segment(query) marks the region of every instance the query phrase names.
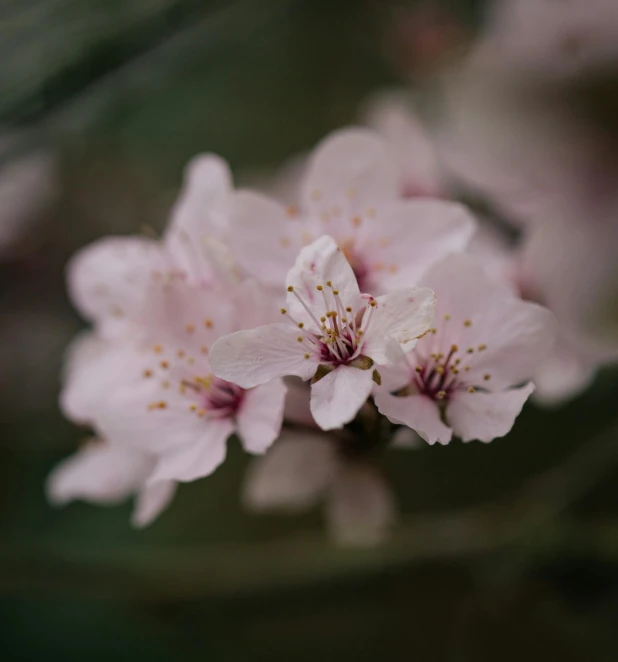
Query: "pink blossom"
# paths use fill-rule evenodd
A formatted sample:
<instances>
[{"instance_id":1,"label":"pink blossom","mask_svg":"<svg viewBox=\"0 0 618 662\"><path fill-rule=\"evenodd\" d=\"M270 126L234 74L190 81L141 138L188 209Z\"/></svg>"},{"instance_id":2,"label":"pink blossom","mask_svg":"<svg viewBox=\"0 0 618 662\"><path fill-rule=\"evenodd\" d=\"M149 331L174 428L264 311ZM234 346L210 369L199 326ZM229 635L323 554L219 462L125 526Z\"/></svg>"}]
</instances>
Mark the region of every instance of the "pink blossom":
<instances>
[{"instance_id":1,"label":"pink blossom","mask_svg":"<svg viewBox=\"0 0 618 662\"><path fill-rule=\"evenodd\" d=\"M213 372L221 378L249 389L279 377L293 375L305 380L313 378L311 397L311 411L318 425L325 430L341 427L352 419L370 394L374 378L380 380L373 368L398 361L402 350L411 351L419 337L426 333L433 317L434 297L432 290L424 288L402 290L376 298L361 294L353 271L342 251L331 237L324 236L301 250L294 266L287 276L287 307L280 309L285 322L271 324L247 331L241 331L222 338L213 347L211 358Z\"/></svg>"},{"instance_id":2,"label":"pink blossom","mask_svg":"<svg viewBox=\"0 0 618 662\"><path fill-rule=\"evenodd\" d=\"M429 443L448 443L454 433L464 441L476 439L487 442L508 432L534 387L528 380L534 374L537 363L551 347L555 337L554 319L550 312L536 304L519 301L503 283L490 277L466 255L454 255L433 266L426 275L426 282L434 288L437 296L436 321L432 330L398 367L383 373L383 388L374 396L377 408L393 422L409 426Z\"/></svg>"},{"instance_id":3,"label":"pink blossom","mask_svg":"<svg viewBox=\"0 0 618 662\"><path fill-rule=\"evenodd\" d=\"M399 167L386 142L375 133L366 129L345 129L334 133L319 144L309 159L298 203L287 207L264 195L246 190L238 191L234 196L227 241L233 254L246 273L251 274L270 287L280 287L300 248L326 233L333 237L348 259L363 290L381 293L413 284L430 265L445 254L463 249L474 231L474 221L462 206L455 203L423 198L401 200Z\"/></svg>"},{"instance_id":4,"label":"pink blossom","mask_svg":"<svg viewBox=\"0 0 618 662\"><path fill-rule=\"evenodd\" d=\"M259 512L283 511L297 513L323 503L329 529L335 541L343 545L372 546L382 542L387 535L395 519L396 511L393 497L383 478L371 464L361 459L347 459L339 453L334 441L314 432L298 432L286 431L264 457L256 459L250 468L245 484L243 499L249 509Z\"/></svg>"},{"instance_id":5,"label":"pink blossom","mask_svg":"<svg viewBox=\"0 0 618 662\"><path fill-rule=\"evenodd\" d=\"M112 356L106 360L113 377L108 382L108 389L94 413L95 429L108 440L155 455L158 461L148 479L148 485L164 480L191 481L213 472L225 459L227 438L236 431L247 451L262 454L280 433L286 388L280 379L256 388L243 388L213 375L210 367L209 354L213 343L221 335L268 319L266 308L260 302L259 294L251 282L223 291L202 288L177 279L152 289L147 300L148 317L144 321L146 330L138 342L116 343ZM89 378L96 379L92 371Z\"/></svg>"}]
</instances>

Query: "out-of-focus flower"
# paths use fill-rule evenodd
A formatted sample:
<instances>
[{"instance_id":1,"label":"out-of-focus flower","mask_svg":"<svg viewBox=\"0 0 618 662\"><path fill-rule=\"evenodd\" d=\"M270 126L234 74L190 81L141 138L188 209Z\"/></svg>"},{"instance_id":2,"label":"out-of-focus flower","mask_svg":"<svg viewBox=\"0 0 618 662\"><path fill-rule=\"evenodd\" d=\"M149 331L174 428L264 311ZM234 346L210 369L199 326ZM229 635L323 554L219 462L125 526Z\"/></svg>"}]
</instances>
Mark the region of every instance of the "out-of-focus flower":
<instances>
[{"instance_id":1,"label":"out-of-focus flower","mask_svg":"<svg viewBox=\"0 0 618 662\"><path fill-rule=\"evenodd\" d=\"M396 512L393 496L380 474L366 459L346 457L339 452L335 440L310 432L285 432L264 457L256 459L250 469L245 483L243 500L250 509L260 512L279 511L295 512L304 511L323 502L330 533L337 542L347 545L371 546L383 541L393 524Z\"/></svg>"},{"instance_id":2,"label":"out-of-focus flower","mask_svg":"<svg viewBox=\"0 0 618 662\"><path fill-rule=\"evenodd\" d=\"M408 425L429 443L449 443L453 432L464 441L477 440L488 442L507 433L533 389L532 383L522 384L531 378L538 362L552 345L555 338L554 319L550 312L536 304L519 301L502 282L490 278L483 269L464 255L452 255L431 268L424 279L436 290L437 299L435 328L396 369L384 370L384 385L374 396L379 410L393 422Z\"/></svg>"},{"instance_id":3,"label":"out-of-focus flower","mask_svg":"<svg viewBox=\"0 0 618 662\"><path fill-rule=\"evenodd\" d=\"M428 199L401 200L399 165L384 140L368 129L344 129L326 138L310 157L298 205L287 207L263 195L248 190L235 193L227 241L234 256L245 271L270 287L280 287L300 248L326 233L334 238L347 257L363 290L381 293L413 284L434 261L451 252L464 249L474 230L474 220L460 204Z\"/></svg>"},{"instance_id":4,"label":"out-of-focus flower","mask_svg":"<svg viewBox=\"0 0 618 662\"><path fill-rule=\"evenodd\" d=\"M556 342L539 361L533 377L535 388L533 399L542 405L557 405L577 395L589 386L598 367L610 359L610 354L589 339L562 315L559 319ZM560 237L554 236L552 245L545 247L547 251L538 251L536 239L529 247L509 244L496 232L482 223L469 248L469 253L475 257L492 277L502 280L521 298L544 305L554 312L557 302L550 289L544 287L543 271L552 258L547 255L554 252L560 241ZM560 273L555 283L558 287L558 294L563 293L567 301L571 302L575 290L568 273ZM548 273L552 276L555 272L552 267Z\"/></svg>"},{"instance_id":5,"label":"out-of-focus flower","mask_svg":"<svg viewBox=\"0 0 618 662\"><path fill-rule=\"evenodd\" d=\"M373 366L389 365L399 358L402 347L406 352L412 350L418 338L428 331L433 315L434 293L426 288L410 288L376 298L361 293L353 271L342 251L331 237L324 236L302 249L287 278L287 307L281 310L288 323L276 323L222 337L213 348L211 358L213 372L223 379L250 388L282 376L293 375L306 380L312 378L311 411L318 425L324 430L340 428L354 417L371 392L373 381L380 379Z\"/></svg>"},{"instance_id":6,"label":"out-of-focus flower","mask_svg":"<svg viewBox=\"0 0 618 662\"><path fill-rule=\"evenodd\" d=\"M214 376L210 368L209 353L214 341L221 335L265 319L258 294L249 282L239 289L249 288L251 293L228 291L226 299L221 293L172 279L166 284L152 289L145 304L144 333L139 342L125 342L114 349L115 358L108 360L109 370L113 370L112 387L100 402L94 417L95 427L106 439L157 455L158 461L148 483L164 480L192 481L213 472L225 458L227 438L236 431L246 450L253 453L263 453L278 435L281 427L286 388L281 380L275 380L258 388L246 389Z\"/></svg>"},{"instance_id":7,"label":"out-of-focus flower","mask_svg":"<svg viewBox=\"0 0 618 662\"><path fill-rule=\"evenodd\" d=\"M501 0L495 3L479 47L487 61L496 60L514 73L519 72L529 75L556 78L580 76L598 68L618 63L618 5L612 0Z\"/></svg>"},{"instance_id":8,"label":"out-of-focus flower","mask_svg":"<svg viewBox=\"0 0 618 662\"><path fill-rule=\"evenodd\" d=\"M14 244L27 234L45 210L50 206L57 194L56 167L56 160L49 152L41 150L23 154L11 159L7 154L17 140L15 136L5 135L0 137L0 220L0 255L6 255Z\"/></svg>"},{"instance_id":9,"label":"out-of-focus flower","mask_svg":"<svg viewBox=\"0 0 618 662\"><path fill-rule=\"evenodd\" d=\"M80 450L57 465L47 479L46 492L51 503L61 506L75 500L83 500L91 503L105 505L115 505L136 494L136 502L132 517L133 525L139 527L147 526L163 511L173 498L176 486L173 481L162 481L151 484L145 484L153 469L157 459L152 455L123 447L113 445L97 439L90 439Z\"/></svg>"},{"instance_id":10,"label":"out-of-focus flower","mask_svg":"<svg viewBox=\"0 0 618 662\"><path fill-rule=\"evenodd\" d=\"M402 197L407 198L423 197L438 198L444 195L445 184L442 169L432 137L420 120L412 111L413 104L406 94L400 91L393 91L372 97L365 105L362 116L365 123L382 138L399 172L400 181L399 188Z\"/></svg>"}]
</instances>

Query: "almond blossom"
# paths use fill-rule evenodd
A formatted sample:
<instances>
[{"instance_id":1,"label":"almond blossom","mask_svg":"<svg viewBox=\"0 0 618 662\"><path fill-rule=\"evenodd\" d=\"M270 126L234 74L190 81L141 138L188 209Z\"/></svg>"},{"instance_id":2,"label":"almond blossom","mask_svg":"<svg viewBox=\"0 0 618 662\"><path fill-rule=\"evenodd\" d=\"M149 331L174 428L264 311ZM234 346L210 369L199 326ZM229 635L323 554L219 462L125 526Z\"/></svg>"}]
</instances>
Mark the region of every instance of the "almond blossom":
<instances>
[{"instance_id":1,"label":"almond blossom","mask_svg":"<svg viewBox=\"0 0 618 662\"><path fill-rule=\"evenodd\" d=\"M242 189L234 194L226 241L241 268L267 286L279 288L300 249L326 233L333 237L348 259L362 290L380 294L416 283L421 275L432 263L446 254L464 249L474 230L474 221L464 207L456 203L424 198L402 200L400 167L387 142L372 130L357 128L348 128L333 133L320 143L309 159L297 204L286 206L260 193Z\"/></svg>"},{"instance_id":2,"label":"almond blossom","mask_svg":"<svg viewBox=\"0 0 618 662\"><path fill-rule=\"evenodd\" d=\"M248 453L263 453L278 435L282 424L285 390L284 382L278 379L257 388L244 388L212 374L209 357L210 349L220 335L264 321L266 311L252 282L224 292L189 284L180 279L172 279L164 285L152 288L147 299L143 316L145 331L139 341L123 343L115 347L114 356L107 361L113 374L110 387L94 415L95 429L108 440L156 455L157 463L148 479L149 486L163 480L191 481L211 473L225 460L227 439L236 432Z\"/></svg>"},{"instance_id":3,"label":"almond blossom","mask_svg":"<svg viewBox=\"0 0 618 662\"><path fill-rule=\"evenodd\" d=\"M552 225L544 224L531 232L522 245L510 246L501 236L482 225L469 246L469 254L473 255L493 277L501 280L523 299L544 305L552 311L560 322L555 343L537 363L533 377L536 388L533 397L537 403L547 406L558 405L582 392L590 385L598 367L615 359L617 351L589 337L570 319L562 303L579 306L591 300L590 292L576 300L577 288L587 283L590 269L575 269L576 261L587 247L587 234L571 239L574 234L561 225L562 235ZM577 252L569 251L568 264L560 264L561 245L571 241L578 246ZM603 266L601 247L611 245L604 234L605 243L595 247L594 259ZM597 319L596 329L597 335L602 326ZM593 259L591 250L587 258ZM575 278L573 271L580 275Z\"/></svg>"},{"instance_id":4,"label":"almond blossom","mask_svg":"<svg viewBox=\"0 0 618 662\"><path fill-rule=\"evenodd\" d=\"M465 255L453 255L436 264L426 275L426 281L436 290L437 304L434 328L397 367L383 373L384 385L374 397L377 408L393 422L409 426L429 443L448 443L454 433L464 441L478 440L487 442L508 432L534 388L529 379L534 373L537 364L551 347L555 337L554 318L550 312L535 304L518 300L502 282L490 278L484 270Z\"/></svg>"},{"instance_id":5,"label":"almond blossom","mask_svg":"<svg viewBox=\"0 0 618 662\"><path fill-rule=\"evenodd\" d=\"M352 419L369 396L374 382L381 379L374 366L382 366L397 361L403 351L411 351L419 337L426 333L431 323L435 303L433 292L426 288L410 288L378 297L362 294L351 266L333 238L324 236L300 250L296 263L287 276L287 305L280 310L285 322L271 324L223 337L214 344L210 358L214 375L245 388L251 388L283 376L292 375L308 380L312 378L311 411L318 425L325 430L339 428Z\"/></svg>"},{"instance_id":6,"label":"almond blossom","mask_svg":"<svg viewBox=\"0 0 618 662\"><path fill-rule=\"evenodd\" d=\"M243 500L248 508L257 512L301 512L323 503L329 530L334 540L343 545L370 546L383 542L395 520L396 510L393 496L379 472L364 458L347 458L339 452L335 441L315 432L286 431L264 457L256 458L249 470L244 487Z\"/></svg>"}]
</instances>

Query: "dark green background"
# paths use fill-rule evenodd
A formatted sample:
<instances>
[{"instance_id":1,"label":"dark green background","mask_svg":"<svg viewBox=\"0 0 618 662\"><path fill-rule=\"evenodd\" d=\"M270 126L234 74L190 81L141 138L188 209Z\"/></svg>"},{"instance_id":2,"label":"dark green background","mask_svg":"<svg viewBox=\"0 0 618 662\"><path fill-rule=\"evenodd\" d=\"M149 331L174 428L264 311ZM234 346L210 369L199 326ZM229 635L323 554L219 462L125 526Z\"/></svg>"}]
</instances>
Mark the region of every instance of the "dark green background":
<instances>
[{"instance_id":1,"label":"dark green background","mask_svg":"<svg viewBox=\"0 0 618 662\"><path fill-rule=\"evenodd\" d=\"M129 506L107 509L75 504L56 512L44 502L43 483L48 471L88 433L62 420L56 405L62 349L81 325L64 294L63 263L76 248L104 234L136 232L145 224L160 229L177 190L185 162L198 151L215 151L228 158L236 172L274 166L298 150L307 149L329 130L354 120L359 103L374 89L403 81L390 42L390 28L404 4L382 1L239 0L231 2L185 0L5 0L0 3L0 126L20 131L19 150L44 145L58 156L62 191L51 212L0 267L1 387L0 422L0 659L5 660L382 660L475 661L513 660L610 661L618 658L618 471L618 378L606 370L587 393L559 411L546 412L529 405L510 435L489 445L475 444L390 452L387 468L404 515L392 542L376 550L341 550L326 540L319 512L296 518L250 516L239 507L239 489L247 460L233 443L229 460L212 478L182 487L172 507L149 529L135 533L128 524ZM483 8L472 2L443 3L467 28L476 25Z\"/></svg>"}]
</instances>

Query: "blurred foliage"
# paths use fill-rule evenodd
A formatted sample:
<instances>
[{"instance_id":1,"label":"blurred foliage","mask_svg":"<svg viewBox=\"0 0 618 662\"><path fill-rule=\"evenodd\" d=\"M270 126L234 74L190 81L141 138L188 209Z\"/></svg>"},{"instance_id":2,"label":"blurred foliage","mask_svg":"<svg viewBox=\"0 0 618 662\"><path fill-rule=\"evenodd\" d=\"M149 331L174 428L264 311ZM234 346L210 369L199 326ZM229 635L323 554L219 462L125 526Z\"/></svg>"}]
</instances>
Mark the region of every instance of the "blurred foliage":
<instances>
[{"instance_id":1,"label":"blurred foliage","mask_svg":"<svg viewBox=\"0 0 618 662\"><path fill-rule=\"evenodd\" d=\"M210 479L182 487L171 509L147 531L135 532L128 525L129 506L106 509L77 504L56 512L45 503L42 485L52 465L72 451L85 434L62 419L55 403L64 346L81 325L64 294L63 263L76 248L104 234L135 232L143 225L161 228L179 185L184 163L199 150L217 151L229 159L236 172L275 165L312 144L331 129L354 120L358 105L371 91L402 80L386 49L389 24L412 3L348 0L236 0L26 0L0 3L0 125L20 130L24 146L45 145L60 157L62 193L51 214L23 241L16 256L1 265L2 343L0 470L0 643L6 660L223 660L405 659L458 661L559 659L565 662L617 659L618 525L616 402L618 383L615 372L601 373L593 388L566 408L544 412L529 406L510 436L498 442L391 452L387 468L400 502L404 520L391 544L373 551L337 550L326 540L318 513L301 517L254 517L241 510L238 494L247 459L233 446L229 461ZM443 3L470 25L479 19L480 3Z\"/></svg>"}]
</instances>

